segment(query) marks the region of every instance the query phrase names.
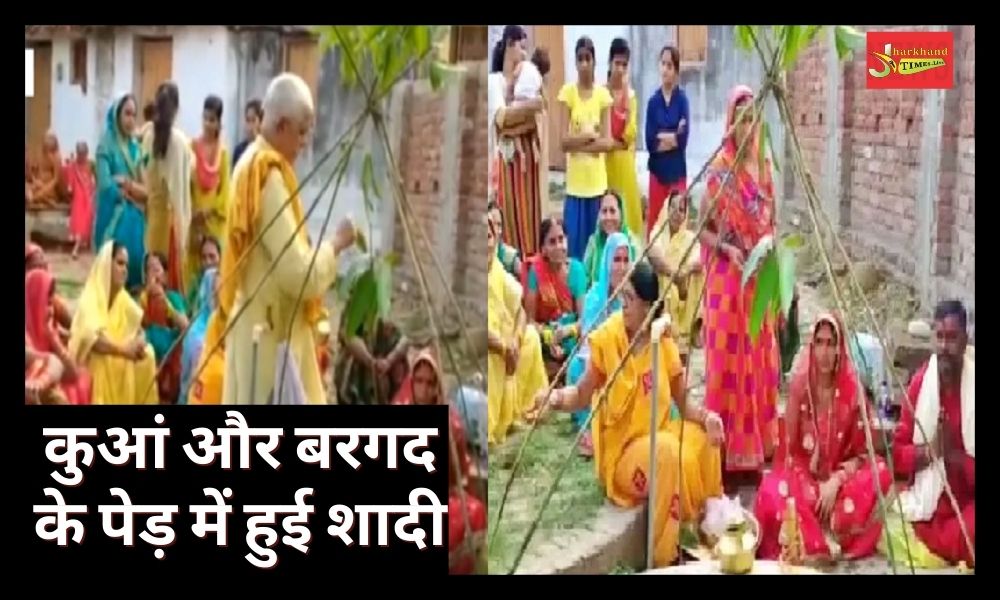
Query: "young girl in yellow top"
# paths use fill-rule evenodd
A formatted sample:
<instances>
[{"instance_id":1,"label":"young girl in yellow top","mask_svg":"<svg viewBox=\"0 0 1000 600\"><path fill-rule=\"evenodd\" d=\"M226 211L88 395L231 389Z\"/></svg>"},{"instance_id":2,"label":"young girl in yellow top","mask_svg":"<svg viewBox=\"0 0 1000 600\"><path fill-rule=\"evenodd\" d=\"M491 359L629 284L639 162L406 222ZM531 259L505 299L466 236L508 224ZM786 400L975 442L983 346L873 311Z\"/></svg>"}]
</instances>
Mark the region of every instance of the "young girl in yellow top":
<instances>
[{"instance_id":1,"label":"young girl in yellow top","mask_svg":"<svg viewBox=\"0 0 1000 600\"><path fill-rule=\"evenodd\" d=\"M607 88L596 84L594 80L595 55L593 42L587 36L579 38L576 47L577 83L566 83L560 91L556 100L562 105L561 146L566 155L566 195L563 218L568 239L568 252L570 257L582 260L588 240L596 227L601 197L608 187L608 182L604 155L617 144L610 137L609 108L613 102Z\"/></svg>"},{"instance_id":2,"label":"young girl in yellow top","mask_svg":"<svg viewBox=\"0 0 1000 600\"><path fill-rule=\"evenodd\" d=\"M651 437L652 356L650 332L641 326L649 310L653 310L660 288L656 272L646 263L638 263L622 292L623 308L588 336L591 357L579 384L554 391L550 406L557 410L575 411L596 402L605 383L609 385L605 402L595 407L592 421L596 474L610 500L620 506L637 506L646 499ZM706 500L722 494L720 444L723 438L723 425L719 415L686 402L683 369L676 344L666 335L660 342L659 363L656 367L666 385L660 387L657 411L657 484L653 502L656 535L654 563L658 568L669 565L677 556L680 521L700 520ZM676 403L686 422L682 447L679 440L681 421L669 419L672 400ZM627 354L630 340L638 338L632 355ZM609 381L619 364L624 365L617 378ZM544 405L545 393L536 397L536 406ZM657 318L663 308L655 306ZM683 461L678 474L678 458Z\"/></svg>"}]
</instances>

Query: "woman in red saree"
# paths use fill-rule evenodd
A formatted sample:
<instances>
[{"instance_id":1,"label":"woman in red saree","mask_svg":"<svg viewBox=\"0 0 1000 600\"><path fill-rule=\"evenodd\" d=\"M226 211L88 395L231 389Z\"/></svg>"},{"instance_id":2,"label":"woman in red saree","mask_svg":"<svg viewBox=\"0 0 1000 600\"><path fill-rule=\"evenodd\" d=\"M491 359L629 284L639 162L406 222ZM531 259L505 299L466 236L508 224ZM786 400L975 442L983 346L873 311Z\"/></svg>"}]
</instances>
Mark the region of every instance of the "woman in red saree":
<instances>
[{"instance_id":1,"label":"woman in red saree","mask_svg":"<svg viewBox=\"0 0 1000 600\"><path fill-rule=\"evenodd\" d=\"M858 402L862 398L870 420L875 419L870 407L860 390L855 369L851 362L841 320L826 313L818 318L809 343L799 356L792 371L786 416L786 437L775 461L775 469L764 477L756 500L755 515L761 526L762 538L758 553L761 558L776 559L780 552L779 535L788 498L794 498L805 553L808 558L862 558L875 553L882 527L877 508L878 497L874 486L875 478L884 493L888 493L892 478L883 459L877 456L874 469L868 458L864 425Z\"/></svg>"},{"instance_id":2,"label":"woman in red saree","mask_svg":"<svg viewBox=\"0 0 1000 600\"><path fill-rule=\"evenodd\" d=\"M34 270L39 269L48 271L49 267L48 260L42 248L38 245L34 243L26 243L25 250L25 275ZM57 292L52 299L56 325L64 331L65 335L61 334L64 339L68 339L68 332L70 328L72 320L72 314L68 307L67 302Z\"/></svg>"},{"instance_id":3,"label":"woman in red saree","mask_svg":"<svg viewBox=\"0 0 1000 600\"><path fill-rule=\"evenodd\" d=\"M482 501L474 496L468 481L470 474L470 462L465 431L461 417L454 407L449 406L450 422L450 438L454 443L456 454L449 462L449 531L450 574L472 574L475 570L477 557L484 545L487 524L485 507ZM417 356L405 381L393 400L392 405L430 405L446 403L442 377L438 365L430 352L425 350ZM466 513L471 535L467 545Z\"/></svg>"},{"instance_id":4,"label":"woman in red saree","mask_svg":"<svg viewBox=\"0 0 1000 600\"><path fill-rule=\"evenodd\" d=\"M40 353L52 354L59 358L63 366L63 371L60 383L61 391L69 403L76 405L91 404L91 379L88 371L81 365L77 364L62 341L55 322L55 279L48 270L34 269L26 274L25 283L25 325L27 341L33 350Z\"/></svg>"},{"instance_id":5,"label":"woman in red saree","mask_svg":"<svg viewBox=\"0 0 1000 600\"><path fill-rule=\"evenodd\" d=\"M579 337L579 320L583 312L583 303L588 287L586 270L582 262L568 255L566 237L561 218L549 217L542 221L540 229L540 240L541 252L522 262L521 283L525 290L525 309L528 319L539 327L544 356L552 376L561 363L572 351Z\"/></svg>"},{"instance_id":6,"label":"woman in red saree","mask_svg":"<svg viewBox=\"0 0 1000 600\"><path fill-rule=\"evenodd\" d=\"M708 226L702 234L702 263L705 267L704 318L703 323L706 369L705 407L720 414L725 424L725 469L729 486L738 483L734 473L743 472L755 480L772 451L776 432L776 403L778 395L780 361L772 318L765 318L756 341L750 337L748 324L757 277L751 278L745 288L741 284L743 264L752 249L763 237L774 233L774 195L770 163L758 161L758 132L752 125L753 91L747 86L738 86L730 94L726 124L726 141L707 172L708 203L715 197L715 205L702 209L710 212ZM737 152L741 144L747 146L737 162Z\"/></svg>"},{"instance_id":7,"label":"woman in red saree","mask_svg":"<svg viewBox=\"0 0 1000 600\"><path fill-rule=\"evenodd\" d=\"M94 222L94 206L96 187L96 178L93 166L89 158L89 150L86 142L79 142L76 147L76 153L74 159L66 165L65 171L69 194L71 199L69 228L70 238L74 243L72 255L75 260L81 247L89 249L91 245L91 239Z\"/></svg>"}]
</instances>

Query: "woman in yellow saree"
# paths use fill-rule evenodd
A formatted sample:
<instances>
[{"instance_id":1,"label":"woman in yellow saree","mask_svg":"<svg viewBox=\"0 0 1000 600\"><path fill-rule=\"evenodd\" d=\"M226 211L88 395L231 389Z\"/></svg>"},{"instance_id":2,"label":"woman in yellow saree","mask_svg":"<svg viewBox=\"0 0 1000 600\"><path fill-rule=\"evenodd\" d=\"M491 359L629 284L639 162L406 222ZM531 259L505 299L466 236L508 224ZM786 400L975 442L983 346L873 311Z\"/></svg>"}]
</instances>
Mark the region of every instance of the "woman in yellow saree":
<instances>
[{"instance_id":1,"label":"woman in yellow saree","mask_svg":"<svg viewBox=\"0 0 1000 600\"><path fill-rule=\"evenodd\" d=\"M210 238L220 240L224 239L227 200L229 196L231 168L229 152L221 138L221 119L223 112L223 102L218 96L210 95L205 99L203 111L203 132L201 137L192 143L194 158L194 171L192 191L192 220L187 251L187 266L186 281L190 283L189 291L194 288L201 271L202 250L203 240Z\"/></svg>"},{"instance_id":2,"label":"woman in yellow saree","mask_svg":"<svg viewBox=\"0 0 1000 600\"><path fill-rule=\"evenodd\" d=\"M680 270L677 285L672 287L667 297L667 306L672 322L672 333L681 351L682 356L686 356L690 350L688 344L692 326L696 328L694 341L696 347L700 347L700 326L701 314L700 307L705 279L704 271L700 257L701 253L700 244L693 248L682 265L684 254L696 239L694 233L688 226L688 196L675 192L667 200L667 210L662 210L653 231L657 231L661 227L667 228L658 238L657 243L662 251L668 272L675 273ZM667 279L662 276L660 284L665 286Z\"/></svg>"},{"instance_id":3,"label":"woman in yellow saree","mask_svg":"<svg viewBox=\"0 0 1000 600\"><path fill-rule=\"evenodd\" d=\"M615 38L611 44L609 58L608 89L613 101L610 114L611 135L615 144L614 149L605 154L608 187L618 193L623 201L624 225L636 235L641 235L645 229L642 204L636 173L635 150L635 142L637 131L637 102L635 90L629 85L629 72L630 51L627 41L622 38Z\"/></svg>"},{"instance_id":4,"label":"woman in yellow saree","mask_svg":"<svg viewBox=\"0 0 1000 600\"><path fill-rule=\"evenodd\" d=\"M143 311L125 289L129 259L127 249L119 243L107 241L101 249L83 287L70 331L69 352L76 362L86 366L92 377L92 404L159 404L156 382L156 367L153 348L146 342L142 327Z\"/></svg>"},{"instance_id":5,"label":"woman in yellow saree","mask_svg":"<svg viewBox=\"0 0 1000 600\"><path fill-rule=\"evenodd\" d=\"M596 474L609 499L618 506L637 506L648 497L647 481L650 458L650 433L653 361L650 330L641 327L648 311L653 310L659 294L659 281L652 267L643 261L636 265L622 292L623 307L589 335L590 358L584 374L577 385L563 388L552 394L549 407L561 411L577 411L595 403L601 390L621 363L623 368L617 378L610 382L606 401L595 410L592 422ZM718 415L686 401L683 370L676 344L666 334L661 341L657 369L664 384L660 387L657 411L657 494L652 500L656 535L654 557L655 567L667 566L677 558L680 521L700 521L707 499L722 495L720 444L723 436L723 424ZM684 432L682 454L679 436L682 421L670 419L672 401L676 404L687 423ZM631 339L637 339L632 356L627 353ZM536 399L536 407L543 407L544 393ZM662 309L655 306L657 318ZM679 452L682 463L678 474Z\"/></svg>"},{"instance_id":6,"label":"woman in yellow saree","mask_svg":"<svg viewBox=\"0 0 1000 600\"><path fill-rule=\"evenodd\" d=\"M489 351L488 366L488 436L489 444L502 442L513 422L521 418L531 406L535 395L549 386L537 330L527 326L527 317L521 306L523 296L521 287L517 280L504 269L496 254L498 225L490 212L488 218L488 340Z\"/></svg>"}]
</instances>

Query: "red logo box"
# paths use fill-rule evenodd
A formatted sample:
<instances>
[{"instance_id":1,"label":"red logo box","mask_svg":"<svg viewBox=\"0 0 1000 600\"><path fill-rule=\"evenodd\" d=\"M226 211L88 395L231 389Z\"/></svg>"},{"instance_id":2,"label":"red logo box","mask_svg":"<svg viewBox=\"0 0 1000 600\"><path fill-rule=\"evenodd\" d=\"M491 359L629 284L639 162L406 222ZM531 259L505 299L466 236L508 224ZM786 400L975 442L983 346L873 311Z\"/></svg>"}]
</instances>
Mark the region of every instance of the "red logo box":
<instances>
[{"instance_id":1,"label":"red logo box","mask_svg":"<svg viewBox=\"0 0 1000 600\"><path fill-rule=\"evenodd\" d=\"M951 89L954 85L955 61L953 32L883 32L867 32L866 69L867 89Z\"/></svg>"}]
</instances>

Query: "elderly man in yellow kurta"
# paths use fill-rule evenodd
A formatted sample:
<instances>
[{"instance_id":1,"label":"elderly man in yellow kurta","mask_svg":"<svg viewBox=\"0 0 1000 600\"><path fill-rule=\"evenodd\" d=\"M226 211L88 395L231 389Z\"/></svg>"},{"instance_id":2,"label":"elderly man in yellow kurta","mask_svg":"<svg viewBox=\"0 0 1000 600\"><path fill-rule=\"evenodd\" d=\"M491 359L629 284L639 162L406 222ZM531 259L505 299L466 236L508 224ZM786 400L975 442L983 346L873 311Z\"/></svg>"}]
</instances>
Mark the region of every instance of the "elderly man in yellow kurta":
<instances>
[{"instance_id":1,"label":"elderly man in yellow kurta","mask_svg":"<svg viewBox=\"0 0 1000 600\"><path fill-rule=\"evenodd\" d=\"M335 282L338 254L354 243L354 227L347 221L340 223L332 241L322 241L317 249L311 246L305 227L295 233L304 216L300 197L289 198L299 187L293 164L309 138L315 115L311 90L300 77L286 72L271 81L265 97L262 133L246 151L235 168L233 193L227 215L225 250L222 261L218 307L205 342L205 353L211 350L223 324L246 307L225 338L225 366L221 398L223 404L264 404L287 401L289 397L302 396L309 405L327 403L318 365L315 326L322 317L324 294ZM275 382L281 371L295 375L287 375L278 399L274 393ZM279 360L286 346L291 356L285 368ZM263 229L278 213L282 213L268 230ZM305 287L301 303L295 303L304 282ZM258 340L256 362L253 352L255 334ZM317 256L312 269L308 268L314 252ZM283 254L283 247L294 236L293 242ZM287 379L300 379L289 387ZM240 257L248 252L247 259L240 264ZM276 260L275 269L268 276L268 271ZM252 246L258 235L261 243ZM252 295L263 279L259 292Z\"/></svg>"}]
</instances>

